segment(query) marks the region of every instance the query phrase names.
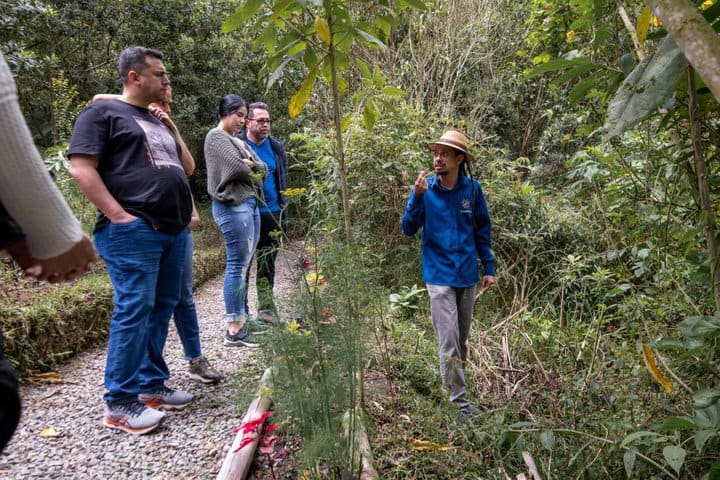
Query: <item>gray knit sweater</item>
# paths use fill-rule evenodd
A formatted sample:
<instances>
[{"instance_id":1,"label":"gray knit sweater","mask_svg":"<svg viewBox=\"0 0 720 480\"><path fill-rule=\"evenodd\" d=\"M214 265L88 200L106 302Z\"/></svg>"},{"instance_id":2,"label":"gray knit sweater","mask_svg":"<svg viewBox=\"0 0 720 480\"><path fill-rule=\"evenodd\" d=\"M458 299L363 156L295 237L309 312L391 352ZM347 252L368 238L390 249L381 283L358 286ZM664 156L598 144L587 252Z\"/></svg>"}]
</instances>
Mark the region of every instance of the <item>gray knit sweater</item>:
<instances>
[{"instance_id":1,"label":"gray knit sweater","mask_svg":"<svg viewBox=\"0 0 720 480\"><path fill-rule=\"evenodd\" d=\"M68 251L76 243L81 240L83 233L81 226L52 180L34 143L19 107L15 83L11 72L4 58L0 52L0 124L0 201L23 230L30 251L35 258L46 259L54 257Z\"/></svg>"},{"instance_id":2,"label":"gray knit sweater","mask_svg":"<svg viewBox=\"0 0 720 480\"><path fill-rule=\"evenodd\" d=\"M220 128L216 127L209 131L206 137L204 145L204 152L207 170L207 190L212 199L223 203L238 204L254 194L261 202L263 199L262 186L267 173L267 166L242 140L232 137ZM255 165L251 170L241 159L253 158Z\"/></svg>"}]
</instances>

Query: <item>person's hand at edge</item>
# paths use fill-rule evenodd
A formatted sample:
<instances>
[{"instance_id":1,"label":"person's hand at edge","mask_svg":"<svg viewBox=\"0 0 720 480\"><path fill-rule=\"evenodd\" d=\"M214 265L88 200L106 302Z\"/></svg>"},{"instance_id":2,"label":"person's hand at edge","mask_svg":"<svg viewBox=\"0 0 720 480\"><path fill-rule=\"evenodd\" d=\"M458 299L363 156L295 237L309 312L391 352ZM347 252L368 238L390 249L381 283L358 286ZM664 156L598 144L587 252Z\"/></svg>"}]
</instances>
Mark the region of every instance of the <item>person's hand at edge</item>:
<instances>
[{"instance_id":1,"label":"person's hand at edge","mask_svg":"<svg viewBox=\"0 0 720 480\"><path fill-rule=\"evenodd\" d=\"M482 280L481 281L480 287L478 290L478 295L480 295L484 293L495 284L496 281L494 276L483 276Z\"/></svg>"},{"instance_id":2,"label":"person's hand at edge","mask_svg":"<svg viewBox=\"0 0 720 480\"><path fill-rule=\"evenodd\" d=\"M87 235L82 235L84 236L67 251L57 256L46 259L34 259L36 263L24 269L26 274L40 280L45 280L51 283L57 283L65 281L71 281L82 276L87 273L98 260L97 256L92 243Z\"/></svg>"}]
</instances>

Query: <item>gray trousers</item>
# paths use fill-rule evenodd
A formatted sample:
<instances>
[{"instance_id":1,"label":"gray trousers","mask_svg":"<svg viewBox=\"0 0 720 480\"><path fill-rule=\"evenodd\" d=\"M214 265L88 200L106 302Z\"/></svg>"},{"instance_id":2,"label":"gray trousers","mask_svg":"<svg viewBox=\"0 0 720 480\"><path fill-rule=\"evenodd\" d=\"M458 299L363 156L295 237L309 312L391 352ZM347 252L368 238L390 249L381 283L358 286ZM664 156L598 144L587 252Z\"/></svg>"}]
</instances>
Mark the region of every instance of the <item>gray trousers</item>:
<instances>
[{"instance_id":1,"label":"gray trousers","mask_svg":"<svg viewBox=\"0 0 720 480\"><path fill-rule=\"evenodd\" d=\"M464 371L464 366L467 356L467 342L472 321L473 308L475 300L476 286L461 288L426 284L431 304L431 318L438 340L440 367L440 372L443 386L449 391L451 401L462 407L469 403L466 397L466 385Z\"/></svg>"}]
</instances>

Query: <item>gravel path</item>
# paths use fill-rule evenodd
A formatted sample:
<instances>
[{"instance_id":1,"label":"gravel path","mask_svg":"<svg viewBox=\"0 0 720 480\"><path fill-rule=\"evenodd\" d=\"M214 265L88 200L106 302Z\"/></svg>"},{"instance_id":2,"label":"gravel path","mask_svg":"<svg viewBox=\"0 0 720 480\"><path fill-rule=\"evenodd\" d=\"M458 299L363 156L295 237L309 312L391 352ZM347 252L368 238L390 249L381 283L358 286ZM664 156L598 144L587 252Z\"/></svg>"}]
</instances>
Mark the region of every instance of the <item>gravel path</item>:
<instances>
[{"instance_id":1,"label":"gravel path","mask_svg":"<svg viewBox=\"0 0 720 480\"><path fill-rule=\"evenodd\" d=\"M167 386L192 392L196 398L183 412L169 412L162 426L151 434L136 436L104 427L101 422L103 411L103 376L107 345L98 346L76 357L59 369L59 383L31 382L22 386L23 416L13 438L0 457L0 479L194 479L215 478L235 435L233 431L239 424L251 399L255 395L259 378L264 369L258 350L244 347L225 347L222 343L223 324L222 277L218 277L201 286L195 293L201 329L201 342L204 354L226 379L218 385L204 385L189 378L180 342L172 321L165 354L172 375ZM281 299L288 298L296 285L294 267L297 263L291 254L282 251L277 259L276 296ZM59 435L48 437L40 435L48 426ZM250 289L250 307L254 310L256 300L254 288Z\"/></svg>"}]
</instances>

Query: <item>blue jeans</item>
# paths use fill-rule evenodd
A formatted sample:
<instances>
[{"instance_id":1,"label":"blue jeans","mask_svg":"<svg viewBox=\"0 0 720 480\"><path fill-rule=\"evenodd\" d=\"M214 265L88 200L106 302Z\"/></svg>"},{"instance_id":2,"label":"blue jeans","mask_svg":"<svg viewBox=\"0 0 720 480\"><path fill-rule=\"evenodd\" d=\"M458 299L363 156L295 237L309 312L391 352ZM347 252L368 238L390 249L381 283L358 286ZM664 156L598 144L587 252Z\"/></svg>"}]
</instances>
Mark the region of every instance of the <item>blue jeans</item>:
<instances>
[{"instance_id":1,"label":"blue jeans","mask_svg":"<svg viewBox=\"0 0 720 480\"><path fill-rule=\"evenodd\" d=\"M183 346L184 354L186 360L190 360L195 359L201 356L200 331L195 303L193 297L193 235L190 233L187 238L185 253L185 257L179 301L173 312L174 322Z\"/></svg>"},{"instance_id":2,"label":"blue jeans","mask_svg":"<svg viewBox=\"0 0 720 480\"><path fill-rule=\"evenodd\" d=\"M131 222L122 224L110 224L94 234L97 251L105 262L114 290L114 309L110 324L108 352L105 373L105 401L110 404L137 401L138 393L157 391L169 377L169 371L163 355L170 317L179 299L180 285L184 264L187 229L177 234L172 234L155 231L143 220L139 218Z\"/></svg>"},{"instance_id":3,"label":"blue jeans","mask_svg":"<svg viewBox=\"0 0 720 480\"><path fill-rule=\"evenodd\" d=\"M223 286L223 293L226 313L225 318L226 322L232 322L239 321L246 316L245 305L245 296L246 292L245 281L246 273L250 266L254 252L258 242L260 227L260 218L257 206L257 199L253 196L236 205L220 203L216 201L212 201L212 212L215 221L220 228L226 243L226 268Z\"/></svg>"}]
</instances>

